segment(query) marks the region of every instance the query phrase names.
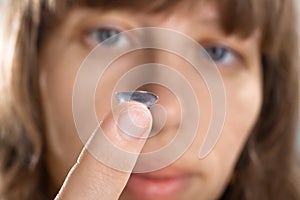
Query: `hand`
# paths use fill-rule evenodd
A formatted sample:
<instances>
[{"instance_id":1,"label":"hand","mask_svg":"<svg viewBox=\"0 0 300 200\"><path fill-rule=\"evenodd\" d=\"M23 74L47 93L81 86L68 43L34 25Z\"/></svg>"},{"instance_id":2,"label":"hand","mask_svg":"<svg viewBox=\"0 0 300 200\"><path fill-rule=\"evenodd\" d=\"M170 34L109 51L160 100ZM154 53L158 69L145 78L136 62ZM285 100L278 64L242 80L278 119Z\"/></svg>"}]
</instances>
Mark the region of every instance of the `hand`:
<instances>
[{"instance_id":1,"label":"hand","mask_svg":"<svg viewBox=\"0 0 300 200\"><path fill-rule=\"evenodd\" d=\"M88 151L89 147L84 147L76 163L72 168L66 178L63 185L55 199L56 200L74 200L79 199L92 200L97 199L110 200L114 200L118 199L126 184L140 152L146 140L142 138L149 135L151 129L152 121L151 113L145 105L135 102L128 102L120 105L114 113L118 113L118 121L116 124L112 113L105 119L101 125L103 132L112 143L125 151L134 152L136 153L136 159L130 160L131 163L127 166L128 171L126 172L114 169L105 165L99 161ZM99 147L99 151L101 151L101 147L97 141L97 139L100 133L96 132L90 140L90 144L94 147ZM114 156L116 161L124 159L117 155Z\"/></svg>"}]
</instances>

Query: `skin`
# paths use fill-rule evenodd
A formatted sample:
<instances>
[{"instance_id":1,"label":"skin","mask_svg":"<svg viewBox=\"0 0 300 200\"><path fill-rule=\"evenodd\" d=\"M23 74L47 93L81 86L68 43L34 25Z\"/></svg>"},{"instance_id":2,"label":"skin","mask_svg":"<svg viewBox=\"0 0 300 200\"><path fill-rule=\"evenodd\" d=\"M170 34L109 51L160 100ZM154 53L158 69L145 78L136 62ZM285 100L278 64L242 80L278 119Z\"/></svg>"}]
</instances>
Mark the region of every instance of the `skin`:
<instances>
[{"instance_id":1,"label":"skin","mask_svg":"<svg viewBox=\"0 0 300 200\"><path fill-rule=\"evenodd\" d=\"M72 90L77 71L83 60L98 43L90 33L102 27L112 27L121 31L134 28L147 26L173 29L188 35L204 47L227 47L235 52L234 57L230 62L216 62L222 76L226 93L226 118L222 132L217 144L207 157L201 160L197 156L204 137L209 125L211 115L209 95L204 82L199 78L194 78L193 71L187 68L188 63L165 52L154 52L157 56L155 61L172 67L188 77L196 91L201 112L200 124L197 135L190 148L177 161L167 168L175 168L185 173L194 174L188 181L187 188L180 193L177 199L197 199L214 200L220 196L229 182L235 165L259 113L262 100L262 90L260 52L260 32L255 30L249 38L241 38L236 35L225 35L220 27L217 11L213 5L202 3L191 6L189 1L183 1L169 13L148 14L122 10L102 11L98 9L76 8L71 9L61 23L47 34L43 43L39 58L40 70L40 86L47 125L46 144L46 162L50 177L49 186L49 191L54 194L61 186L68 172L72 168L57 198L62 199L80 199L80 195L86 199L124 199L133 200L137 198L127 191L126 186L130 173L120 172L107 167L96 160L83 148L82 143L76 132L72 114ZM118 146L128 150L128 146L133 146L132 150L138 153L145 142L126 137L115 138L115 130L110 113L110 103L108 98L104 98L105 94L111 94L113 86L123 73L127 71L132 64L140 64L141 61L133 61L127 58L119 58L106 73L102 81L106 83L106 87L98 86L96 94L96 102L102 102L95 105L98 120L103 122L109 138ZM177 133L173 129L180 121L180 107L172 92L166 88L153 84L140 88L155 92L160 98L160 105L165 107L167 118L165 126L157 136L149 140L145 145L143 151L148 152L163 146ZM143 118L151 120L151 116L145 114ZM76 160L82 150L81 156L76 164ZM103 191L111 191L108 195ZM143 109L143 105L136 105Z\"/></svg>"}]
</instances>

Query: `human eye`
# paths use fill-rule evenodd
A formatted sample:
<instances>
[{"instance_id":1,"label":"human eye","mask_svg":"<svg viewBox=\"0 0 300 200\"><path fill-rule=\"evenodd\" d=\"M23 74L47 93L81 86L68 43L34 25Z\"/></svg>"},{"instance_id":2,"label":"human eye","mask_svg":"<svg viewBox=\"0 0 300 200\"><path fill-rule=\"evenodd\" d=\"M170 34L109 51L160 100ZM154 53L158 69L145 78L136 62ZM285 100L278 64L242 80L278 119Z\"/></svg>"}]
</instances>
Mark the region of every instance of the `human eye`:
<instances>
[{"instance_id":1,"label":"human eye","mask_svg":"<svg viewBox=\"0 0 300 200\"><path fill-rule=\"evenodd\" d=\"M235 62L236 61L238 56L237 55L234 51L228 48L220 46L209 46L204 48L206 53L212 60L213 61L218 65L229 65Z\"/></svg>"},{"instance_id":2,"label":"human eye","mask_svg":"<svg viewBox=\"0 0 300 200\"><path fill-rule=\"evenodd\" d=\"M125 34L121 33L122 31L118 29L114 28L102 27L93 30L89 32L87 38L88 38L88 42L94 46L98 45L99 44L103 44L104 46L113 48L114 47L122 47L127 46L130 42L130 41L129 37Z\"/></svg>"}]
</instances>

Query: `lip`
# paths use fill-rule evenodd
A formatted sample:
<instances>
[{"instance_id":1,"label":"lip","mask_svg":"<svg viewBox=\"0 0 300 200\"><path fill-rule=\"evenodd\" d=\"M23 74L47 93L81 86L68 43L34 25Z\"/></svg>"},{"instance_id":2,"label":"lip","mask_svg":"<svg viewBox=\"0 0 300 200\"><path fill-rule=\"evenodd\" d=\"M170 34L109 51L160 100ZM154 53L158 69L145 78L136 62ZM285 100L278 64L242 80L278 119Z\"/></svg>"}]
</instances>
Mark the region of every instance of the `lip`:
<instances>
[{"instance_id":1,"label":"lip","mask_svg":"<svg viewBox=\"0 0 300 200\"><path fill-rule=\"evenodd\" d=\"M131 175L126 187L126 191L132 196L137 199L142 200L171 200L179 197L181 193L185 191L191 180L195 174L187 173L174 169L165 169L167 170L162 170L155 172L139 174L131 174Z\"/></svg>"}]
</instances>

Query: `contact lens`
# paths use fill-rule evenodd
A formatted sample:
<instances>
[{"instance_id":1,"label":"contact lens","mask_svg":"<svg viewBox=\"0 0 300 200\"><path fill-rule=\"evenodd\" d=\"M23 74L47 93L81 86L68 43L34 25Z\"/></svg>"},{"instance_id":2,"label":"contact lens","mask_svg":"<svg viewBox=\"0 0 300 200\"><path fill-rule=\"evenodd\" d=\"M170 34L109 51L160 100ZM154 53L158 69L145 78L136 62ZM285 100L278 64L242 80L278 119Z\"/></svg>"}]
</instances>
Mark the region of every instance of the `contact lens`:
<instances>
[{"instance_id":1,"label":"contact lens","mask_svg":"<svg viewBox=\"0 0 300 200\"><path fill-rule=\"evenodd\" d=\"M158 96L153 93L145 91L135 91L131 92L116 92L115 95L116 100L121 103L125 102L134 101L139 102L144 104L149 108L156 104L158 100Z\"/></svg>"}]
</instances>

